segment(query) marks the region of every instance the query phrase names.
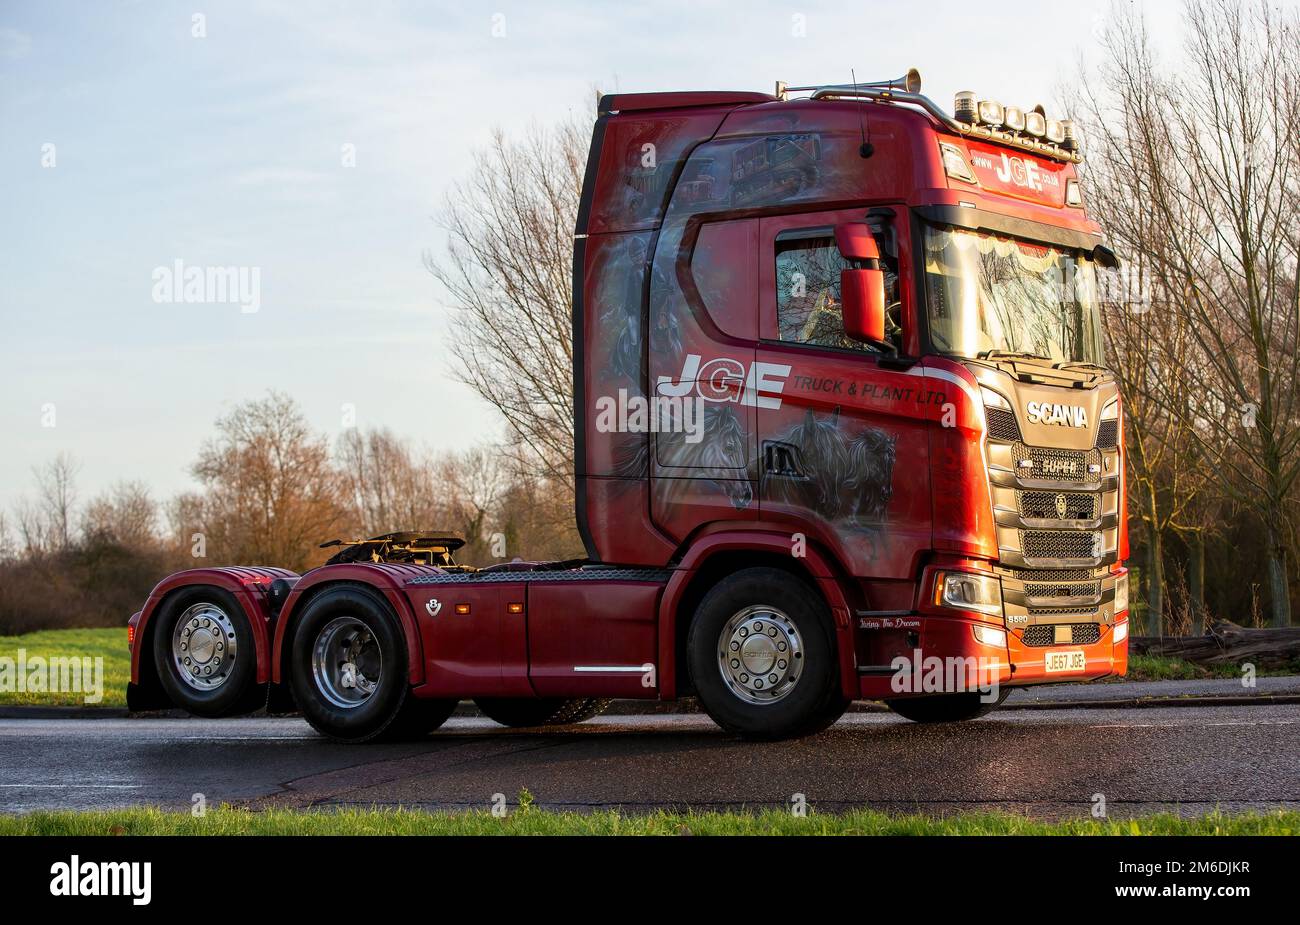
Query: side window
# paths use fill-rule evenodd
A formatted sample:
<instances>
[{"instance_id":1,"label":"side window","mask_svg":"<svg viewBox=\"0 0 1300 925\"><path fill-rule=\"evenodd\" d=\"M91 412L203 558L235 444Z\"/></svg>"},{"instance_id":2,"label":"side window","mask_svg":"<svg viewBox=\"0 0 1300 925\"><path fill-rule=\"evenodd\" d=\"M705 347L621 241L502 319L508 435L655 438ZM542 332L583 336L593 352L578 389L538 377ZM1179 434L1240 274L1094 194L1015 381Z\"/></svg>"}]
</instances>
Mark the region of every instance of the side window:
<instances>
[{"instance_id":1,"label":"side window","mask_svg":"<svg viewBox=\"0 0 1300 925\"><path fill-rule=\"evenodd\" d=\"M840 272L849 265L840 254L831 235L812 237L800 233L777 238L775 259L778 327L780 340L822 346L865 349L865 345L849 339L844 334L840 301Z\"/></svg>"},{"instance_id":2,"label":"side window","mask_svg":"<svg viewBox=\"0 0 1300 925\"><path fill-rule=\"evenodd\" d=\"M848 338L844 332L840 299L840 271L850 266L837 249L830 227L782 233L776 240L776 296L779 337L782 341L867 351L874 350L871 346ZM901 347L900 302L896 250L890 241L892 229L872 226L880 246L885 275L887 313L886 333L896 348Z\"/></svg>"}]
</instances>

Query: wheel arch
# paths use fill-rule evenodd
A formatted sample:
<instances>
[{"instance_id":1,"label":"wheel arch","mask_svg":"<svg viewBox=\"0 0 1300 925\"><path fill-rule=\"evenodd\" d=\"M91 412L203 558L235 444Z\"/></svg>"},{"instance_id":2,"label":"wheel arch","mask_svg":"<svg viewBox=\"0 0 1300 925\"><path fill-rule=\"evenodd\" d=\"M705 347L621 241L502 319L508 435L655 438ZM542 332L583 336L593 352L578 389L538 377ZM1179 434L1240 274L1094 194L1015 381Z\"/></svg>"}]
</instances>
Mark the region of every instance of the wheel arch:
<instances>
[{"instance_id":1,"label":"wheel arch","mask_svg":"<svg viewBox=\"0 0 1300 925\"><path fill-rule=\"evenodd\" d=\"M141 610L131 651L131 684L150 690L158 681L152 657L142 657L142 653L151 653L156 629L155 617L176 596L190 590L206 587L212 587L231 594L242 609L252 631L256 657L256 684L266 683L271 676L270 611L261 589L277 578L297 578L296 572L275 568L218 567L187 570L170 575L155 586Z\"/></svg>"},{"instance_id":2,"label":"wheel arch","mask_svg":"<svg viewBox=\"0 0 1300 925\"><path fill-rule=\"evenodd\" d=\"M275 625L271 670L271 682L277 685L284 684L287 680L291 641L297 623L311 601L323 593L339 587L359 588L378 597L396 617L406 643L408 658L408 680L413 685L421 683L425 674L422 642L416 617L404 590L405 568L364 563L346 563L323 567L308 573L298 582L288 596Z\"/></svg>"},{"instance_id":3,"label":"wheel arch","mask_svg":"<svg viewBox=\"0 0 1300 925\"><path fill-rule=\"evenodd\" d=\"M727 530L704 536L691 545L669 581L661 600L659 616L660 695L669 700L688 692L690 684L686 658L686 642L692 615L701 600L722 578L742 568L771 567L789 573L819 595L830 611L842 688L846 697L857 698L856 658L851 618L852 606L846 593L846 584L833 559L809 541L803 557L792 556L789 531Z\"/></svg>"}]
</instances>

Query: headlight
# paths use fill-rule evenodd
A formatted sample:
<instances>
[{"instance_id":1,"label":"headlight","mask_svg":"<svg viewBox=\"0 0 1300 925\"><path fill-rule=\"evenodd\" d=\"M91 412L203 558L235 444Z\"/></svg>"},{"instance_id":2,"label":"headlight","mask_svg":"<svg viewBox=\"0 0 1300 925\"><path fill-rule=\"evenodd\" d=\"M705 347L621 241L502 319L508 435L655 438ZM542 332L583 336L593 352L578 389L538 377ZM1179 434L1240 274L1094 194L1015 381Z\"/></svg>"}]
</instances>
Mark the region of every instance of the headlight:
<instances>
[{"instance_id":1,"label":"headlight","mask_svg":"<svg viewBox=\"0 0 1300 925\"><path fill-rule=\"evenodd\" d=\"M1002 601L998 577L962 572L941 572L936 576L935 605L1002 616Z\"/></svg>"},{"instance_id":2,"label":"headlight","mask_svg":"<svg viewBox=\"0 0 1300 925\"><path fill-rule=\"evenodd\" d=\"M1103 408L1100 415L1101 421L1118 419L1119 413L1119 398L1112 398Z\"/></svg>"},{"instance_id":3,"label":"headlight","mask_svg":"<svg viewBox=\"0 0 1300 925\"><path fill-rule=\"evenodd\" d=\"M973 184L977 184L977 180L965 158L957 147L948 143L940 143L941 153L945 171L948 176Z\"/></svg>"},{"instance_id":4,"label":"headlight","mask_svg":"<svg viewBox=\"0 0 1300 925\"><path fill-rule=\"evenodd\" d=\"M1012 407L1009 401L999 393L986 387L981 386L981 396L986 407L996 408L1011 411Z\"/></svg>"},{"instance_id":5,"label":"headlight","mask_svg":"<svg viewBox=\"0 0 1300 925\"><path fill-rule=\"evenodd\" d=\"M1126 574L1116 579L1114 602L1114 612L1117 614L1128 611L1129 607L1128 584L1128 575Z\"/></svg>"},{"instance_id":6,"label":"headlight","mask_svg":"<svg viewBox=\"0 0 1300 925\"><path fill-rule=\"evenodd\" d=\"M1004 109L1003 120L1004 124L1007 129L1014 132L1022 132L1025 128L1025 113L1020 108L1008 106Z\"/></svg>"},{"instance_id":7,"label":"headlight","mask_svg":"<svg viewBox=\"0 0 1300 925\"><path fill-rule=\"evenodd\" d=\"M1047 120L1045 124L1045 131L1048 141L1054 144L1060 144L1064 141L1065 135L1063 127L1061 122L1057 120Z\"/></svg>"},{"instance_id":8,"label":"headlight","mask_svg":"<svg viewBox=\"0 0 1300 925\"><path fill-rule=\"evenodd\" d=\"M1128 622L1126 621L1115 624L1113 634L1113 644L1117 644L1126 640L1128 635Z\"/></svg>"},{"instance_id":9,"label":"headlight","mask_svg":"<svg viewBox=\"0 0 1300 925\"><path fill-rule=\"evenodd\" d=\"M1042 138L1046 132L1046 121L1045 117L1042 113L1035 110L1025 113L1025 131L1033 137Z\"/></svg>"}]
</instances>

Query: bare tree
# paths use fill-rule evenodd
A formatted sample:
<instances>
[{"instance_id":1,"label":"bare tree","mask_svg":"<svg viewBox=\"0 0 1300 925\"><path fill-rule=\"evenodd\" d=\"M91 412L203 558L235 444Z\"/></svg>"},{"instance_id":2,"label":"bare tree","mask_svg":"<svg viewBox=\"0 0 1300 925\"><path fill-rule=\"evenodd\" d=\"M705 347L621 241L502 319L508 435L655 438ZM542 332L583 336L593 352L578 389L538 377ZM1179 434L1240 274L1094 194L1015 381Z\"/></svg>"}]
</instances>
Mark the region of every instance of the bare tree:
<instances>
[{"instance_id":1,"label":"bare tree","mask_svg":"<svg viewBox=\"0 0 1300 925\"><path fill-rule=\"evenodd\" d=\"M518 140L509 140L498 130L489 147L476 153L470 178L454 187L439 218L450 238L444 259L425 254L426 267L444 287L455 309L452 347L461 379L502 413L531 465L570 484L573 476L572 339L572 241L584 167L589 127L575 119L548 130L534 128Z\"/></svg>"},{"instance_id":2,"label":"bare tree","mask_svg":"<svg viewBox=\"0 0 1300 925\"><path fill-rule=\"evenodd\" d=\"M218 437L206 442L192 471L205 488L201 501L180 505L179 512L198 521L181 524L181 533L204 533L210 555L227 562L268 564L301 570L323 558L315 548L321 541L336 537L345 527L341 481L331 464L327 440L311 430L296 404L289 397L273 392L264 399L246 402L217 422Z\"/></svg>"},{"instance_id":3,"label":"bare tree","mask_svg":"<svg viewBox=\"0 0 1300 925\"><path fill-rule=\"evenodd\" d=\"M1192 346L1184 367L1162 369L1163 381L1144 393L1196 443L1215 472L1216 486L1259 521L1265 534L1271 616L1275 626L1290 622L1288 563L1293 495L1300 466L1298 363L1297 247L1300 243L1296 190L1300 167L1295 140L1300 124L1295 85L1300 55L1295 14L1280 14L1262 3L1233 0L1187 0L1184 64L1175 74L1161 69L1140 14L1118 6L1103 40L1102 90L1085 107L1097 186L1110 185L1109 200L1128 199L1133 205L1107 212L1109 230L1137 246L1159 289L1174 296L1169 310L1181 313ZM1189 402L1189 389L1203 394Z\"/></svg>"},{"instance_id":4,"label":"bare tree","mask_svg":"<svg viewBox=\"0 0 1300 925\"><path fill-rule=\"evenodd\" d=\"M34 469L38 490L37 514L41 525L32 531L33 536L44 536L43 543L59 551L68 549L73 541L73 514L76 503L76 492L75 481L81 467L70 454L61 452L52 460L41 467ZM24 533L33 529L29 526L25 526Z\"/></svg>"},{"instance_id":5,"label":"bare tree","mask_svg":"<svg viewBox=\"0 0 1300 925\"><path fill-rule=\"evenodd\" d=\"M433 463L426 457L417 455L408 444L386 429L374 429L369 431L349 430L337 440L335 455L344 483L347 501L356 530L368 536L403 530L441 529L445 526L443 521L449 514L445 486L441 485Z\"/></svg>"},{"instance_id":6,"label":"bare tree","mask_svg":"<svg viewBox=\"0 0 1300 925\"><path fill-rule=\"evenodd\" d=\"M103 537L133 549L143 549L157 545L158 507L143 482L120 482L88 503L83 514L83 533L88 537Z\"/></svg>"}]
</instances>

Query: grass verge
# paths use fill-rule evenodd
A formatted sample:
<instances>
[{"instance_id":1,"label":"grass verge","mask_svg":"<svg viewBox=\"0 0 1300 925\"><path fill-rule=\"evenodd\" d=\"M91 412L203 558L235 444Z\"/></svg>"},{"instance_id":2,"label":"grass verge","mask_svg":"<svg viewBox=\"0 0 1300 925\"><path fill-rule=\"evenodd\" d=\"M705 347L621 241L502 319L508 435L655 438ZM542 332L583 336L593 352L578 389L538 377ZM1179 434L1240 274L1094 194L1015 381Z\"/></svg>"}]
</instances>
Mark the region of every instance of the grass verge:
<instances>
[{"instance_id":1,"label":"grass verge","mask_svg":"<svg viewBox=\"0 0 1300 925\"><path fill-rule=\"evenodd\" d=\"M444 813L399 809L342 809L335 811L272 810L255 812L221 806L201 817L152 809L82 812L38 812L0 817L0 836L19 835L534 835L1009 835L1300 835L1300 812L1226 814L1217 812L1189 819L1160 814L1136 820L1075 820L1044 822L1006 813L980 813L938 818L918 815L891 815L867 810L796 817L787 811L623 814L611 810L590 813L554 812L526 805L499 819L486 810Z\"/></svg>"},{"instance_id":2,"label":"grass verge","mask_svg":"<svg viewBox=\"0 0 1300 925\"><path fill-rule=\"evenodd\" d=\"M130 654L126 645L126 627L117 628L65 629L34 632L15 636L0 636L0 657L15 660L14 674L20 650L24 650L29 667L33 658L103 658L103 699L96 703L86 703L83 693L75 692L19 691L16 681L0 684L0 706L60 706L125 707L126 688L130 675Z\"/></svg>"}]
</instances>

